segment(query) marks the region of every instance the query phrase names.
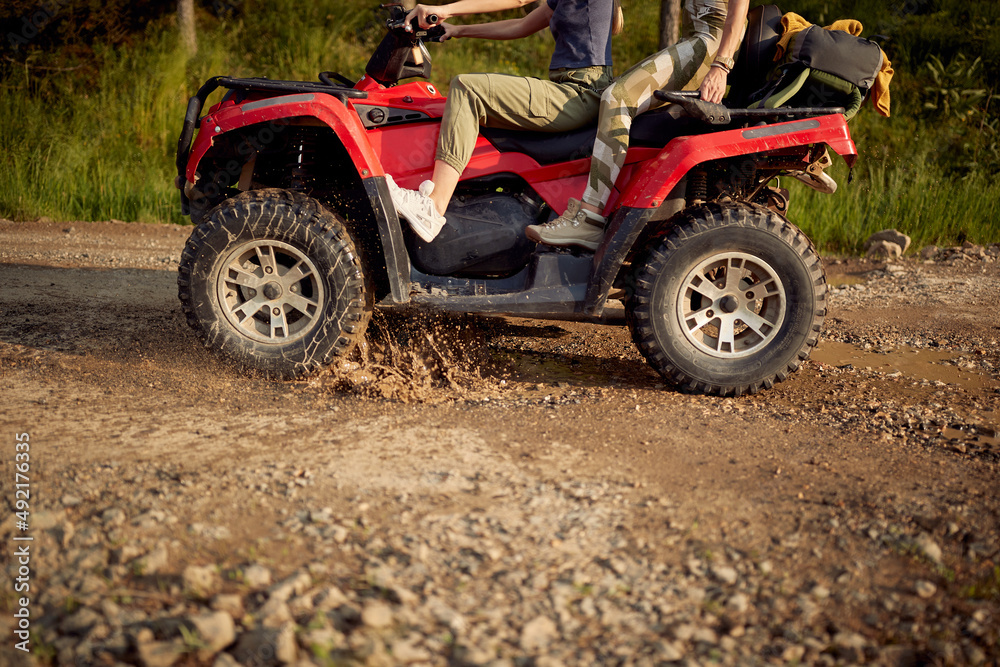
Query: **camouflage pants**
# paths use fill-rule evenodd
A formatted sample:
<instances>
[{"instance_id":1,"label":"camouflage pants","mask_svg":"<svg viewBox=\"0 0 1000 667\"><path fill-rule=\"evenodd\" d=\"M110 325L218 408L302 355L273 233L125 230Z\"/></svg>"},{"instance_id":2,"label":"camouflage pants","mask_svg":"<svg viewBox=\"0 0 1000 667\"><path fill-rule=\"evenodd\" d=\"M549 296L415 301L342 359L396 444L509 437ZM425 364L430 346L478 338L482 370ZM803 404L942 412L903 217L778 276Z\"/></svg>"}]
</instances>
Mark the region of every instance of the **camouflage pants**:
<instances>
[{"instance_id":1,"label":"camouflage pants","mask_svg":"<svg viewBox=\"0 0 1000 667\"><path fill-rule=\"evenodd\" d=\"M700 35L687 38L647 58L631 68L606 89L602 95L597 137L595 144L589 180L582 201L602 209L606 203L624 163L629 144L629 134L633 119L639 114L664 104L653 97L653 92L660 89L673 90L697 90L715 57L721 34L721 26L710 35Z\"/></svg>"}]
</instances>

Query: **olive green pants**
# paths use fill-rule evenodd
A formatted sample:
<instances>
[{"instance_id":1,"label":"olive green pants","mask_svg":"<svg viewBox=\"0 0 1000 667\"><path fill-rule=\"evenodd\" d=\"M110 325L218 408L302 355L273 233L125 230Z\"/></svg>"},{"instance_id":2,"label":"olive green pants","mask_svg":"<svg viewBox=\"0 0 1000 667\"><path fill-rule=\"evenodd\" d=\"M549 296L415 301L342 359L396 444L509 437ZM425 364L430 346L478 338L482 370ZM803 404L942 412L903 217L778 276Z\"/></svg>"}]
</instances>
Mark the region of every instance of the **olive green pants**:
<instances>
[{"instance_id":1,"label":"olive green pants","mask_svg":"<svg viewBox=\"0 0 1000 667\"><path fill-rule=\"evenodd\" d=\"M452 80L442 121L436 157L461 173L470 161L481 126L495 128L558 132L574 130L592 123L597 119L602 92L612 81L611 67L596 66L587 68L550 70L550 80L495 73L461 74Z\"/></svg>"}]
</instances>

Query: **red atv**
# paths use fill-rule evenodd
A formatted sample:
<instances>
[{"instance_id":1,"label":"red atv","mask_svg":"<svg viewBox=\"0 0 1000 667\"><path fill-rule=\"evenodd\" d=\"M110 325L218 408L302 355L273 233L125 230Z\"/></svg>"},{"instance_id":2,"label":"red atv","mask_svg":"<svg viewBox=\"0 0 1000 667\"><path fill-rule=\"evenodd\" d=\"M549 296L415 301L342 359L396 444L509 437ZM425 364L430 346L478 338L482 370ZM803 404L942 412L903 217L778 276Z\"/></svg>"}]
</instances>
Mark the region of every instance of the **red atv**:
<instances>
[{"instance_id":1,"label":"red atv","mask_svg":"<svg viewBox=\"0 0 1000 667\"><path fill-rule=\"evenodd\" d=\"M634 341L650 364L670 382L684 389L720 395L753 393L789 376L817 345L826 310L827 286L821 260L809 239L784 217L788 194L772 184L787 172L830 192L836 185L824 172L830 148L852 165L858 155L844 119L845 97L813 90L808 98L819 105L750 109L734 90L724 106L707 104L688 94L658 93L674 103L636 118L626 163L605 213L610 216L604 243L594 252L537 245L525 237L525 227L552 219L584 189L596 127L560 134L484 129L447 212L447 225L431 243L423 242L395 212L384 177L388 172L403 187L414 188L430 175L445 98L426 80L400 84L407 77L430 78L430 56L423 44L436 34L405 25L405 10L389 5L388 31L358 82L326 71L317 83L213 77L190 99L176 159L183 211L196 225L182 253L178 282L183 311L205 345L247 368L282 377L296 377L319 368L351 350L363 338L374 305L418 304L446 311L585 321L608 320L608 300L621 300ZM777 9L755 10L733 81L748 81L747 91L762 84L777 37ZM228 89L221 101L200 116L207 97L218 88Z\"/></svg>"}]
</instances>

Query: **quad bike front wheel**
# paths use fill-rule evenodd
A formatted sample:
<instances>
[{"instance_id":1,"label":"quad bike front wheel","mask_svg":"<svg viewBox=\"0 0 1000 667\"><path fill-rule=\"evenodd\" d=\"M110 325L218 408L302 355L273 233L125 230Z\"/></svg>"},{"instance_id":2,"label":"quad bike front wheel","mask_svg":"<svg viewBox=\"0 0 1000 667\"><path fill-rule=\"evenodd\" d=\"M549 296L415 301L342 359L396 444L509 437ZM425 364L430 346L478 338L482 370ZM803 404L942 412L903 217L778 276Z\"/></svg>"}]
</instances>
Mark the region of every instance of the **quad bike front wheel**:
<instances>
[{"instance_id":1,"label":"quad bike front wheel","mask_svg":"<svg viewBox=\"0 0 1000 667\"><path fill-rule=\"evenodd\" d=\"M272 377L294 378L312 371L349 352L363 337L372 311L372 297L358 253L341 219L312 198L282 190L271 189L247 192L221 204L193 231L182 253L178 278L178 294L188 321L207 347L242 366Z\"/></svg>"},{"instance_id":2,"label":"quad bike front wheel","mask_svg":"<svg viewBox=\"0 0 1000 667\"><path fill-rule=\"evenodd\" d=\"M827 288L822 263L809 239L783 216L763 208L737 204L709 204L691 211L665 235L657 238L634 265L634 288L626 303L626 312L633 339L649 363L670 382L687 390L724 396L758 392L781 380L797 369L818 341L825 315Z\"/></svg>"}]
</instances>

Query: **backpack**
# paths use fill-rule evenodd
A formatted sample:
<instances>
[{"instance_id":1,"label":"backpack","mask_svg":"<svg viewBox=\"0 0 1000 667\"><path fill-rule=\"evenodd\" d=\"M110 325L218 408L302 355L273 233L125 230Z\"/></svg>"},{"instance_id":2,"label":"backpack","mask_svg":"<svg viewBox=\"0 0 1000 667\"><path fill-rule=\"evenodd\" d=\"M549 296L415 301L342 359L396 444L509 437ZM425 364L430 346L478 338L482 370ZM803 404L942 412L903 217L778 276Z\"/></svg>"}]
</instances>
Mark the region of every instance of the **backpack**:
<instances>
[{"instance_id":1,"label":"backpack","mask_svg":"<svg viewBox=\"0 0 1000 667\"><path fill-rule=\"evenodd\" d=\"M781 14L777 7L770 5L761 8L758 19L749 23L748 29L753 31L744 42L756 41L764 47L754 49L752 44L739 55L747 57L749 69L759 72L766 64L771 66L764 85L756 91L744 94L744 101L750 108L805 107L844 107L847 120L856 114L882 66L884 56L879 46L875 43L842 30L829 30L816 25L811 25L799 31L792 37L779 62L763 62L768 55L773 59L781 27Z\"/></svg>"}]
</instances>

